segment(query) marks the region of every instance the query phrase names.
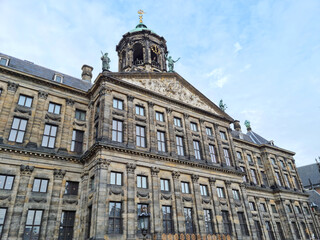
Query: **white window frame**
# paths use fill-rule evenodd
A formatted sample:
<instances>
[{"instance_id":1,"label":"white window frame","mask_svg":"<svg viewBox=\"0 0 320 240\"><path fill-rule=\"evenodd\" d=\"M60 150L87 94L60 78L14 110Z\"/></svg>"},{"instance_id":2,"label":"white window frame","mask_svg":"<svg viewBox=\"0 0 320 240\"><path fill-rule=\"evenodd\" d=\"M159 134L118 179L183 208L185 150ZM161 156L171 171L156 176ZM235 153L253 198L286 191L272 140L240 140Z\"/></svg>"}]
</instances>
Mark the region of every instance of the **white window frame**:
<instances>
[{"instance_id":1,"label":"white window frame","mask_svg":"<svg viewBox=\"0 0 320 240\"><path fill-rule=\"evenodd\" d=\"M63 75L59 74L56 73L54 76L54 81L59 83L63 83ZM61 78L61 82L57 81L57 77L60 77Z\"/></svg>"},{"instance_id":2,"label":"white window frame","mask_svg":"<svg viewBox=\"0 0 320 240\"><path fill-rule=\"evenodd\" d=\"M2 59L5 59L6 61L5 65L0 64L2 66L8 66L9 62L9 58L3 57L1 55L0 59L0 63Z\"/></svg>"}]
</instances>

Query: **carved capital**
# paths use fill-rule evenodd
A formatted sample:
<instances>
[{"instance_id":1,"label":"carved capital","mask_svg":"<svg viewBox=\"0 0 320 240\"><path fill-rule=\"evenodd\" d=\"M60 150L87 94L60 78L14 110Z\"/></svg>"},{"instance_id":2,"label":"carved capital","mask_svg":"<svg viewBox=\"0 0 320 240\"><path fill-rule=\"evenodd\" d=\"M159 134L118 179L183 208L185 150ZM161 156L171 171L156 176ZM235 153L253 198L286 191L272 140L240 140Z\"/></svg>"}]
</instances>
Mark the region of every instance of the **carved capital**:
<instances>
[{"instance_id":1,"label":"carved capital","mask_svg":"<svg viewBox=\"0 0 320 240\"><path fill-rule=\"evenodd\" d=\"M190 115L186 113L184 113L184 115L185 119L189 119L189 117Z\"/></svg>"},{"instance_id":2,"label":"carved capital","mask_svg":"<svg viewBox=\"0 0 320 240\"><path fill-rule=\"evenodd\" d=\"M134 96L130 95L128 95L127 98L128 101L132 102L134 100Z\"/></svg>"},{"instance_id":3,"label":"carved capital","mask_svg":"<svg viewBox=\"0 0 320 240\"><path fill-rule=\"evenodd\" d=\"M209 180L210 185L213 186L215 184L216 180L214 177L210 177Z\"/></svg>"},{"instance_id":4,"label":"carved capital","mask_svg":"<svg viewBox=\"0 0 320 240\"><path fill-rule=\"evenodd\" d=\"M154 103L150 101L147 102L149 107L154 107Z\"/></svg>"},{"instance_id":5,"label":"carved capital","mask_svg":"<svg viewBox=\"0 0 320 240\"><path fill-rule=\"evenodd\" d=\"M172 109L168 107L167 106L166 110L168 114L171 114L172 113Z\"/></svg>"},{"instance_id":6,"label":"carved capital","mask_svg":"<svg viewBox=\"0 0 320 240\"><path fill-rule=\"evenodd\" d=\"M66 171L61 169L54 169L54 177L58 179L62 179L65 175L66 173Z\"/></svg>"},{"instance_id":7,"label":"carved capital","mask_svg":"<svg viewBox=\"0 0 320 240\"><path fill-rule=\"evenodd\" d=\"M201 119L199 120L202 125L205 121L204 120L204 119Z\"/></svg>"},{"instance_id":8,"label":"carved capital","mask_svg":"<svg viewBox=\"0 0 320 240\"><path fill-rule=\"evenodd\" d=\"M231 183L232 182L228 180L226 181L225 182L226 186L229 187L230 187Z\"/></svg>"},{"instance_id":9,"label":"carved capital","mask_svg":"<svg viewBox=\"0 0 320 240\"><path fill-rule=\"evenodd\" d=\"M152 175L154 176L158 176L158 174L160 171L159 167L152 167L151 170Z\"/></svg>"},{"instance_id":10,"label":"carved capital","mask_svg":"<svg viewBox=\"0 0 320 240\"><path fill-rule=\"evenodd\" d=\"M43 91L38 91L38 98L45 99L46 100L48 96L48 93Z\"/></svg>"},{"instance_id":11,"label":"carved capital","mask_svg":"<svg viewBox=\"0 0 320 240\"><path fill-rule=\"evenodd\" d=\"M20 165L20 173L23 175L31 175L32 171L33 173L34 167L35 166L26 165Z\"/></svg>"},{"instance_id":12,"label":"carved capital","mask_svg":"<svg viewBox=\"0 0 320 240\"><path fill-rule=\"evenodd\" d=\"M102 86L99 91L99 96L101 96L105 95L106 91L106 87L104 86Z\"/></svg>"},{"instance_id":13,"label":"carved capital","mask_svg":"<svg viewBox=\"0 0 320 240\"><path fill-rule=\"evenodd\" d=\"M242 189L246 189L247 185L245 183L241 183L240 186Z\"/></svg>"},{"instance_id":14,"label":"carved capital","mask_svg":"<svg viewBox=\"0 0 320 240\"><path fill-rule=\"evenodd\" d=\"M176 171L173 171L172 173L172 177L175 179L179 179L180 175L180 172Z\"/></svg>"},{"instance_id":15,"label":"carved capital","mask_svg":"<svg viewBox=\"0 0 320 240\"><path fill-rule=\"evenodd\" d=\"M8 87L7 88L9 91L16 92L16 91L19 86L19 84L12 82L9 81L8 83Z\"/></svg>"},{"instance_id":16,"label":"carved capital","mask_svg":"<svg viewBox=\"0 0 320 240\"><path fill-rule=\"evenodd\" d=\"M98 158L96 161L97 167L98 165L98 169L105 169L107 170L110 164L110 160L105 159L101 158Z\"/></svg>"},{"instance_id":17,"label":"carved capital","mask_svg":"<svg viewBox=\"0 0 320 240\"><path fill-rule=\"evenodd\" d=\"M81 176L81 181L83 182L88 180L88 171L86 171L82 173Z\"/></svg>"},{"instance_id":18,"label":"carved capital","mask_svg":"<svg viewBox=\"0 0 320 240\"><path fill-rule=\"evenodd\" d=\"M199 175L193 174L192 175L192 182L197 183L199 179Z\"/></svg>"},{"instance_id":19,"label":"carved capital","mask_svg":"<svg viewBox=\"0 0 320 240\"><path fill-rule=\"evenodd\" d=\"M136 168L136 164L132 163L127 163L126 169L127 167L127 173L134 173Z\"/></svg>"},{"instance_id":20,"label":"carved capital","mask_svg":"<svg viewBox=\"0 0 320 240\"><path fill-rule=\"evenodd\" d=\"M74 101L74 100L67 98L66 100L66 104L69 106L73 106L75 102Z\"/></svg>"}]
</instances>

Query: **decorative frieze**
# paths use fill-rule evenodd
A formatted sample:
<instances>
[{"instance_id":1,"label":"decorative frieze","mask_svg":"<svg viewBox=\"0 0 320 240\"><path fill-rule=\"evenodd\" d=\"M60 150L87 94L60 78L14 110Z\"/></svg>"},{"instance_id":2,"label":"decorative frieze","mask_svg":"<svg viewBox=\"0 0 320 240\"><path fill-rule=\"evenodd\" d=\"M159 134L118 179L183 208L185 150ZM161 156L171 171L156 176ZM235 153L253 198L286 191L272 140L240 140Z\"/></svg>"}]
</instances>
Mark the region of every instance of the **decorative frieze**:
<instances>
[{"instance_id":1,"label":"decorative frieze","mask_svg":"<svg viewBox=\"0 0 320 240\"><path fill-rule=\"evenodd\" d=\"M8 83L8 87L7 88L9 91L16 92L16 91L19 86L19 84L12 82L9 81Z\"/></svg>"},{"instance_id":2,"label":"decorative frieze","mask_svg":"<svg viewBox=\"0 0 320 240\"><path fill-rule=\"evenodd\" d=\"M132 163L128 163L126 167L127 169L127 173L134 173L136 168L136 164Z\"/></svg>"},{"instance_id":3,"label":"decorative frieze","mask_svg":"<svg viewBox=\"0 0 320 240\"><path fill-rule=\"evenodd\" d=\"M160 171L159 167L155 167L155 166L151 168L151 172L153 176L158 176L158 174Z\"/></svg>"},{"instance_id":4,"label":"decorative frieze","mask_svg":"<svg viewBox=\"0 0 320 240\"><path fill-rule=\"evenodd\" d=\"M130 95L128 95L127 98L128 101L132 102L134 100L134 96Z\"/></svg>"},{"instance_id":5,"label":"decorative frieze","mask_svg":"<svg viewBox=\"0 0 320 240\"><path fill-rule=\"evenodd\" d=\"M192 182L197 183L198 183L199 177L199 175L193 174L192 175Z\"/></svg>"},{"instance_id":6,"label":"decorative frieze","mask_svg":"<svg viewBox=\"0 0 320 240\"><path fill-rule=\"evenodd\" d=\"M21 165L20 168L20 173L23 175L31 175L32 171L33 173L34 167L34 166L25 165Z\"/></svg>"},{"instance_id":7,"label":"decorative frieze","mask_svg":"<svg viewBox=\"0 0 320 240\"><path fill-rule=\"evenodd\" d=\"M47 112L45 116L45 119L59 122L61 121L61 116L56 114L50 113Z\"/></svg>"},{"instance_id":8,"label":"decorative frieze","mask_svg":"<svg viewBox=\"0 0 320 240\"><path fill-rule=\"evenodd\" d=\"M43 91L38 91L38 98L45 99L46 100L48 96L48 93Z\"/></svg>"},{"instance_id":9,"label":"decorative frieze","mask_svg":"<svg viewBox=\"0 0 320 240\"><path fill-rule=\"evenodd\" d=\"M180 172L178 171L173 171L172 173L172 177L175 179L179 179L180 175Z\"/></svg>"},{"instance_id":10,"label":"decorative frieze","mask_svg":"<svg viewBox=\"0 0 320 240\"><path fill-rule=\"evenodd\" d=\"M54 177L58 179L62 179L65 175L66 173L66 171L61 169L54 169Z\"/></svg>"},{"instance_id":11,"label":"decorative frieze","mask_svg":"<svg viewBox=\"0 0 320 240\"><path fill-rule=\"evenodd\" d=\"M18 112L18 113L31 115L31 109L29 108L18 105L15 107L15 108L14 112Z\"/></svg>"},{"instance_id":12,"label":"decorative frieze","mask_svg":"<svg viewBox=\"0 0 320 240\"><path fill-rule=\"evenodd\" d=\"M66 101L66 105L71 106L73 106L75 102L74 100L67 98Z\"/></svg>"}]
</instances>

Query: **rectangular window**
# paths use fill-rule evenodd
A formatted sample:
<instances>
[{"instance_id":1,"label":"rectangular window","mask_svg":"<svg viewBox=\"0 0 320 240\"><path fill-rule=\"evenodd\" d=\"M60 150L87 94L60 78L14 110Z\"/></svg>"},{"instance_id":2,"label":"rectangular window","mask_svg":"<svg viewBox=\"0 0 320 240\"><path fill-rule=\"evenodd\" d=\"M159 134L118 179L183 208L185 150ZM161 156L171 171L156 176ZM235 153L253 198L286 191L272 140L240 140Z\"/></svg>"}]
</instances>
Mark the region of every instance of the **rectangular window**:
<instances>
[{"instance_id":1,"label":"rectangular window","mask_svg":"<svg viewBox=\"0 0 320 240\"><path fill-rule=\"evenodd\" d=\"M286 239L283 232L281 225L281 223L279 222L276 223L278 231L280 238L280 240L285 240Z\"/></svg>"},{"instance_id":2,"label":"rectangular window","mask_svg":"<svg viewBox=\"0 0 320 240\"><path fill-rule=\"evenodd\" d=\"M136 126L136 143L138 147L142 147L145 148L146 146L145 128L145 127L137 125Z\"/></svg>"},{"instance_id":3,"label":"rectangular window","mask_svg":"<svg viewBox=\"0 0 320 240\"><path fill-rule=\"evenodd\" d=\"M51 113L56 114L60 114L61 109L61 105L59 104L54 103L50 102L49 105L48 112Z\"/></svg>"},{"instance_id":4,"label":"rectangular window","mask_svg":"<svg viewBox=\"0 0 320 240\"><path fill-rule=\"evenodd\" d=\"M240 200L240 194L238 190L232 189L233 197L235 200Z\"/></svg>"},{"instance_id":5,"label":"rectangular window","mask_svg":"<svg viewBox=\"0 0 320 240\"><path fill-rule=\"evenodd\" d=\"M296 189L300 189L300 186L298 180L295 176L291 177L293 178L293 183L294 181L295 187Z\"/></svg>"},{"instance_id":6,"label":"rectangular window","mask_svg":"<svg viewBox=\"0 0 320 240\"><path fill-rule=\"evenodd\" d=\"M60 75L55 74L54 77L54 81L61 83L62 83L63 77Z\"/></svg>"},{"instance_id":7,"label":"rectangular window","mask_svg":"<svg viewBox=\"0 0 320 240\"><path fill-rule=\"evenodd\" d=\"M281 187L282 185L279 173L277 172L275 172L276 180L277 180L277 184Z\"/></svg>"},{"instance_id":8,"label":"rectangular window","mask_svg":"<svg viewBox=\"0 0 320 240\"><path fill-rule=\"evenodd\" d=\"M260 208L261 212L267 212L266 206L265 203L260 203Z\"/></svg>"},{"instance_id":9,"label":"rectangular window","mask_svg":"<svg viewBox=\"0 0 320 240\"><path fill-rule=\"evenodd\" d=\"M243 212L238 212L238 216L240 224L242 235L249 236L249 232L245 216Z\"/></svg>"},{"instance_id":10,"label":"rectangular window","mask_svg":"<svg viewBox=\"0 0 320 240\"><path fill-rule=\"evenodd\" d=\"M296 222L292 222L292 226L294 231L295 236L297 239L301 239L300 233L297 225Z\"/></svg>"},{"instance_id":11,"label":"rectangular window","mask_svg":"<svg viewBox=\"0 0 320 240\"><path fill-rule=\"evenodd\" d=\"M212 213L210 209L204 209L204 218L206 230L207 235L208 234L213 234L214 232L212 218Z\"/></svg>"},{"instance_id":12,"label":"rectangular window","mask_svg":"<svg viewBox=\"0 0 320 240\"><path fill-rule=\"evenodd\" d=\"M305 214L310 215L310 213L309 208L305 206L303 209L304 209Z\"/></svg>"},{"instance_id":13,"label":"rectangular window","mask_svg":"<svg viewBox=\"0 0 320 240\"><path fill-rule=\"evenodd\" d=\"M212 136L213 135L212 130L212 128L208 127L206 127L206 133L208 136Z\"/></svg>"},{"instance_id":14,"label":"rectangular window","mask_svg":"<svg viewBox=\"0 0 320 240\"><path fill-rule=\"evenodd\" d=\"M47 191L48 181L50 180L45 179L41 179L35 178L33 184L32 192L33 190L33 192L37 192L46 193Z\"/></svg>"},{"instance_id":15,"label":"rectangular window","mask_svg":"<svg viewBox=\"0 0 320 240\"><path fill-rule=\"evenodd\" d=\"M11 190L13 186L14 178L14 176L4 175L0 175L0 189L9 190Z\"/></svg>"},{"instance_id":16,"label":"rectangular window","mask_svg":"<svg viewBox=\"0 0 320 240\"><path fill-rule=\"evenodd\" d=\"M168 179L160 179L161 187L161 191L170 191L170 183Z\"/></svg>"},{"instance_id":17,"label":"rectangular window","mask_svg":"<svg viewBox=\"0 0 320 240\"><path fill-rule=\"evenodd\" d=\"M225 198L226 197L225 194L224 188L220 187L217 187L217 193L219 198Z\"/></svg>"},{"instance_id":18,"label":"rectangular window","mask_svg":"<svg viewBox=\"0 0 320 240\"><path fill-rule=\"evenodd\" d=\"M73 152L82 153L83 147L83 141L84 135L84 131L77 130L73 130L72 140L71 145L71 151Z\"/></svg>"},{"instance_id":19,"label":"rectangular window","mask_svg":"<svg viewBox=\"0 0 320 240\"><path fill-rule=\"evenodd\" d=\"M279 160L280 166L281 168L285 168L284 162L281 160Z\"/></svg>"},{"instance_id":20,"label":"rectangular window","mask_svg":"<svg viewBox=\"0 0 320 240\"><path fill-rule=\"evenodd\" d=\"M294 170L293 167L292 163L290 162L288 162L289 168L290 170Z\"/></svg>"},{"instance_id":21,"label":"rectangular window","mask_svg":"<svg viewBox=\"0 0 320 240\"><path fill-rule=\"evenodd\" d=\"M172 214L172 210L171 206L162 206L162 210L163 228L163 232L168 234L169 233L173 233L174 228Z\"/></svg>"},{"instance_id":22,"label":"rectangular window","mask_svg":"<svg viewBox=\"0 0 320 240\"><path fill-rule=\"evenodd\" d=\"M278 213L276 206L272 204L271 206L272 212L273 213Z\"/></svg>"},{"instance_id":23,"label":"rectangular window","mask_svg":"<svg viewBox=\"0 0 320 240\"><path fill-rule=\"evenodd\" d=\"M182 127L182 125L181 118L175 117L174 118L174 125L178 127Z\"/></svg>"},{"instance_id":24,"label":"rectangular window","mask_svg":"<svg viewBox=\"0 0 320 240\"><path fill-rule=\"evenodd\" d=\"M42 142L42 146L45 147L49 148L53 148L55 147L55 143L57 132L57 126L52 125L48 124L45 124L44 132Z\"/></svg>"},{"instance_id":25,"label":"rectangular window","mask_svg":"<svg viewBox=\"0 0 320 240\"><path fill-rule=\"evenodd\" d=\"M113 101L113 108L121 110L123 110L123 100L118 99L114 98Z\"/></svg>"},{"instance_id":26,"label":"rectangular window","mask_svg":"<svg viewBox=\"0 0 320 240\"><path fill-rule=\"evenodd\" d=\"M137 212L139 216L142 213L148 213L148 204L139 204L137 205L138 209ZM150 218L147 218L148 224L147 222L148 226L147 232L149 232L150 224L149 225ZM138 231L141 232L141 228L140 230L141 225L139 223L138 226Z\"/></svg>"},{"instance_id":27,"label":"rectangular window","mask_svg":"<svg viewBox=\"0 0 320 240\"><path fill-rule=\"evenodd\" d=\"M276 162L274 158L271 158L271 161L272 165L276 166Z\"/></svg>"},{"instance_id":28,"label":"rectangular window","mask_svg":"<svg viewBox=\"0 0 320 240\"><path fill-rule=\"evenodd\" d=\"M309 233L310 233L308 229L307 228L305 223L301 221L301 228L303 229L304 235L306 238L306 239L310 239Z\"/></svg>"},{"instance_id":29,"label":"rectangular window","mask_svg":"<svg viewBox=\"0 0 320 240\"><path fill-rule=\"evenodd\" d=\"M220 131L220 136L222 140L227 140L226 133L222 131Z\"/></svg>"},{"instance_id":30,"label":"rectangular window","mask_svg":"<svg viewBox=\"0 0 320 240\"><path fill-rule=\"evenodd\" d=\"M286 210L288 213L292 213L292 209L290 205L288 204L286 204Z\"/></svg>"},{"instance_id":31,"label":"rectangular window","mask_svg":"<svg viewBox=\"0 0 320 240\"><path fill-rule=\"evenodd\" d=\"M98 136L99 132L98 134L99 127L99 125L97 122L95 125L95 140L99 140L98 139L99 134Z\"/></svg>"},{"instance_id":32,"label":"rectangular window","mask_svg":"<svg viewBox=\"0 0 320 240\"><path fill-rule=\"evenodd\" d=\"M192 208L184 208L185 224L186 229L186 233L194 233L193 220L192 212Z\"/></svg>"},{"instance_id":33,"label":"rectangular window","mask_svg":"<svg viewBox=\"0 0 320 240\"><path fill-rule=\"evenodd\" d=\"M135 110L136 110L136 114L142 116L146 115L145 114L144 107L136 105Z\"/></svg>"},{"instance_id":34,"label":"rectangular window","mask_svg":"<svg viewBox=\"0 0 320 240\"><path fill-rule=\"evenodd\" d=\"M198 130L198 128L197 123L191 122L190 121L190 126L191 130L197 132Z\"/></svg>"},{"instance_id":35,"label":"rectangular window","mask_svg":"<svg viewBox=\"0 0 320 240\"><path fill-rule=\"evenodd\" d=\"M123 122L118 120L113 119L115 120L113 120L112 129L112 140L118 142L122 142L123 136Z\"/></svg>"},{"instance_id":36,"label":"rectangular window","mask_svg":"<svg viewBox=\"0 0 320 240\"><path fill-rule=\"evenodd\" d=\"M269 186L267 178L267 176L264 171L261 171L262 181L263 179L263 183L267 188Z\"/></svg>"},{"instance_id":37,"label":"rectangular window","mask_svg":"<svg viewBox=\"0 0 320 240\"><path fill-rule=\"evenodd\" d=\"M251 211L256 211L255 203L251 201L249 203L249 207Z\"/></svg>"},{"instance_id":38,"label":"rectangular window","mask_svg":"<svg viewBox=\"0 0 320 240\"><path fill-rule=\"evenodd\" d=\"M252 180L252 181L256 186L258 183L256 176L256 173L254 169L250 169Z\"/></svg>"},{"instance_id":39,"label":"rectangular window","mask_svg":"<svg viewBox=\"0 0 320 240\"><path fill-rule=\"evenodd\" d=\"M0 57L0 65L7 66L8 66L9 59L2 57Z\"/></svg>"},{"instance_id":40,"label":"rectangular window","mask_svg":"<svg viewBox=\"0 0 320 240\"><path fill-rule=\"evenodd\" d=\"M29 109L32 105L33 98L28 96L22 95L19 96L18 105L26 107L29 107Z\"/></svg>"},{"instance_id":41,"label":"rectangular window","mask_svg":"<svg viewBox=\"0 0 320 240\"><path fill-rule=\"evenodd\" d=\"M184 156L184 148L183 141L183 137L179 136L176 136L177 153L179 156Z\"/></svg>"},{"instance_id":42,"label":"rectangular window","mask_svg":"<svg viewBox=\"0 0 320 240\"><path fill-rule=\"evenodd\" d=\"M268 233L269 239L271 240L275 240L274 234L272 228L270 221L266 221L265 223L266 229Z\"/></svg>"},{"instance_id":43,"label":"rectangular window","mask_svg":"<svg viewBox=\"0 0 320 240\"><path fill-rule=\"evenodd\" d=\"M0 208L0 240L2 235L4 224L5 222L7 209L5 208Z\"/></svg>"},{"instance_id":44,"label":"rectangular window","mask_svg":"<svg viewBox=\"0 0 320 240\"><path fill-rule=\"evenodd\" d=\"M92 215L92 205L88 207L88 214L87 221L88 219L87 234L87 239L89 239L91 235L91 231Z\"/></svg>"},{"instance_id":45,"label":"rectangular window","mask_svg":"<svg viewBox=\"0 0 320 240\"><path fill-rule=\"evenodd\" d=\"M108 229L108 233L111 234L122 234L122 228L123 230L122 223L122 206L121 202L109 202L109 212Z\"/></svg>"},{"instance_id":46,"label":"rectangular window","mask_svg":"<svg viewBox=\"0 0 320 240\"><path fill-rule=\"evenodd\" d=\"M301 214L302 214L301 208L299 206L295 206L296 212L296 213Z\"/></svg>"},{"instance_id":47,"label":"rectangular window","mask_svg":"<svg viewBox=\"0 0 320 240\"><path fill-rule=\"evenodd\" d=\"M98 117L100 112L100 104L99 101L96 105L96 108L95 117Z\"/></svg>"},{"instance_id":48,"label":"rectangular window","mask_svg":"<svg viewBox=\"0 0 320 240\"><path fill-rule=\"evenodd\" d=\"M156 120L159 121L164 122L164 114L161 112L156 112Z\"/></svg>"},{"instance_id":49,"label":"rectangular window","mask_svg":"<svg viewBox=\"0 0 320 240\"><path fill-rule=\"evenodd\" d=\"M237 151L236 153L237 159L242 160L242 156L241 152Z\"/></svg>"},{"instance_id":50,"label":"rectangular window","mask_svg":"<svg viewBox=\"0 0 320 240\"><path fill-rule=\"evenodd\" d=\"M122 173L116 172L111 172L110 175L110 184L115 185L122 186Z\"/></svg>"},{"instance_id":51,"label":"rectangular window","mask_svg":"<svg viewBox=\"0 0 320 240\"><path fill-rule=\"evenodd\" d=\"M225 161L227 166L231 166L231 162L230 158L229 151L228 149L223 149Z\"/></svg>"},{"instance_id":52,"label":"rectangular window","mask_svg":"<svg viewBox=\"0 0 320 240\"><path fill-rule=\"evenodd\" d=\"M76 195L74 196L78 195L79 182L70 181L66 181L65 190L64 194L67 195Z\"/></svg>"},{"instance_id":53,"label":"rectangular window","mask_svg":"<svg viewBox=\"0 0 320 240\"><path fill-rule=\"evenodd\" d=\"M195 159L200 160L201 160L201 156L200 145L199 141L197 141L193 140L193 145L194 149Z\"/></svg>"},{"instance_id":54,"label":"rectangular window","mask_svg":"<svg viewBox=\"0 0 320 240\"><path fill-rule=\"evenodd\" d=\"M60 223L59 234L59 240L66 240L73 239L74 226L75 216L76 211L62 211L61 219Z\"/></svg>"},{"instance_id":55,"label":"rectangular window","mask_svg":"<svg viewBox=\"0 0 320 240\"><path fill-rule=\"evenodd\" d=\"M243 180L244 182L248 182L248 179L246 173L245 167L241 166L240 165L240 170L246 174L243 176Z\"/></svg>"},{"instance_id":56,"label":"rectangular window","mask_svg":"<svg viewBox=\"0 0 320 240\"><path fill-rule=\"evenodd\" d=\"M206 185L204 185L200 184L200 192L202 196L208 196L208 189Z\"/></svg>"},{"instance_id":57,"label":"rectangular window","mask_svg":"<svg viewBox=\"0 0 320 240\"><path fill-rule=\"evenodd\" d=\"M190 194L190 192L189 183L187 182L181 182L181 187L182 193Z\"/></svg>"},{"instance_id":58,"label":"rectangular window","mask_svg":"<svg viewBox=\"0 0 320 240\"><path fill-rule=\"evenodd\" d=\"M284 174L284 176L285 182L287 187L290 188L291 186L290 185L289 178L287 174Z\"/></svg>"},{"instance_id":59,"label":"rectangular window","mask_svg":"<svg viewBox=\"0 0 320 240\"><path fill-rule=\"evenodd\" d=\"M251 155L247 154L247 158L249 163L253 163L253 161Z\"/></svg>"},{"instance_id":60,"label":"rectangular window","mask_svg":"<svg viewBox=\"0 0 320 240\"><path fill-rule=\"evenodd\" d=\"M210 158L213 163L217 163L216 153L215 148L213 145L209 144L209 150Z\"/></svg>"},{"instance_id":61,"label":"rectangular window","mask_svg":"<svg viewBox=\"0 0 320 240\"><path fill-rule=\"evenodd\" d=\"M137 186L138 188L142 188L147 189L148 187L147 181L147 177L145 176L138 175L137 178Z\"/></svg>"},{"instance_id":62,"label":"rectangular window","mask_svg":"<svg viewBox=\"0 0 320 240\"><path fill-rule=\"evenodd\" d=\"M263 235L261 227L260 222L256 220L254 220L254 222L257 234L258 239L263 239Z\"/></svg>"},{"instance_id":63,"label":"rectangular window","mask_svg":"<svg viewBox=\"0 0 320 240\"><path fill-rule=\"evenodd\" d=\"M15 117L14 116L9 136L9 139L7 140L19 143L22 143L24 139L25 131L26 133L27 120Z\"/></svg>"},{"instance_id":64,"label":"rectangular window","mask_svg":"<svg viewBox=\"0 0 320 240\"><path fill-rule=\"evenodd\" d=\"M95 177L93 174L90 179L90 184L89 182L90 186L90 190L93 191L95 188Z\"/></svg>"},{"instance_id":65,"label":"rectangular window","mask_svg":"<svg viewBox=\"0 0 320 240\"><path fill-rule=\"evenodd\" d=\"M257 161L259 165L262 165L262 162L260 157L257 157Z\"/></svg>"},{"instance_id":66,"label":"rectangular window","mask_svg":"<svg viewBox=\"0 0 320 240\"><path fill-rule=\"evenodd\" d=\"M75 113L75 117L77 120L84 121L86 120L86 112L82 110L76 109Z\"/></svg>"},{"instance_id":67,"label":"rectangular window","mask_svg":"<svg viewBox=\"0 0 320 240\"><path fill-rule=\"evenodd\" d=\"M164 132L158 131L157 130L157 135L158 147L158 151L161 152L166 152L165 134Z\"/></svg>"},{"instance_id":68,"label":"rectangular window","mask_svg":"<svg viewBox=\"0 0 320 240\"><path fill-rule=\"evenodd\" d=\"M26 223L24 233L23 239L26 240L38 240L40 235L40 231L42 218L43 210L28 210Z\"/></svg>"},{"instance_id":69,"label":"rectangular window","mask_svg":"<svg viewBox=\"0 0 320 240\"><path fill-rule=\"evenodd\" d=\"M221 211L222 215L224 229L224 233L227 234L233 235L232 234L232 224L229 217L229 212L227 211L223 211L225 210Z\"/></svg>"}]
</instances>

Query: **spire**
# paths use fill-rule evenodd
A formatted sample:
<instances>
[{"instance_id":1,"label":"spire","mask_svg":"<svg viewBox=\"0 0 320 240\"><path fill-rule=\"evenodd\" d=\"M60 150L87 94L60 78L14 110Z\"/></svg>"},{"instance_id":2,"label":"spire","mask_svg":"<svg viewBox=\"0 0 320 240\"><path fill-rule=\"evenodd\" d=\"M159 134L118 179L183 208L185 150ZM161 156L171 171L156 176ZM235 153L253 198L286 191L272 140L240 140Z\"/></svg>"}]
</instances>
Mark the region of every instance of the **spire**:
<instances>
[{"instance_id":1,"label":"spire","mask_svg":"<svg viewBox=\"0 0 320 240\"><path fill-rule=\"evenodd\" d=\"M145 12L144 11L140 9L138 12L139 16L139 23L143 23L143 14L145 14Z\"/></svg>"}]
</instances>

